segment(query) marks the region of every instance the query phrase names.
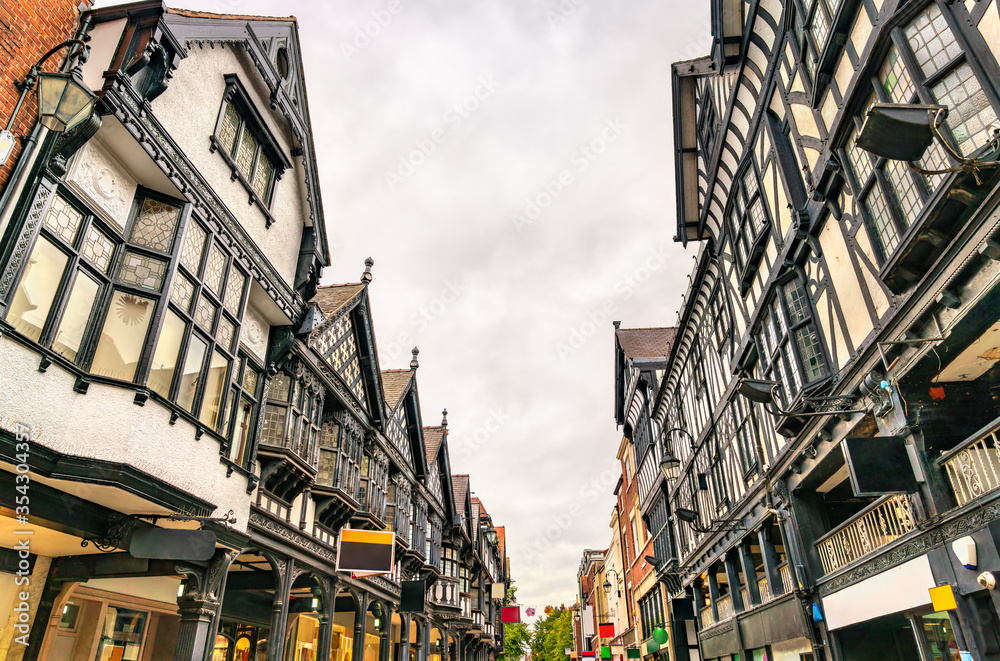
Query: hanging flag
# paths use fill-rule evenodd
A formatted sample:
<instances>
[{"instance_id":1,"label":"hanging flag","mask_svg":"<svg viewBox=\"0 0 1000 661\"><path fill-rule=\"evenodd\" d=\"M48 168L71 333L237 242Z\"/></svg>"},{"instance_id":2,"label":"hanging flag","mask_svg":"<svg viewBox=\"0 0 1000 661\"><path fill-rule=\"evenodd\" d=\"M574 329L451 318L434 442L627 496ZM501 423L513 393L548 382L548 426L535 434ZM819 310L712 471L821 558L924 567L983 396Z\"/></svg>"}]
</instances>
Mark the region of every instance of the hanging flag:
<instances>
[{"instance_id":1,"label":"hanging flag","mask_svg":"<svg viewBox=\"0 0 1000 661\"><path fill-rule=\"evenodd\" d=\"M595 658L597 654L593 651L583 651L582 653L582 657L587 658Z\"/></svg>"},{"instance_id":2,"label":"hanging flag","mask_svg":"<svg viewBox=\"0 0 1000 661\"><path fill-rule=\"evenodd\" d=\"M521 623L520 606L512 606L510 607L502 607L501 612L501 622L505 624Z\"/></svg>"},{"instance_id":3,"label":"hanging flag","mask_svg":"<svg viewBox=\"0 0 1000 661\"><path fill-rule=\"evenodd\" d=\"M506 592L506 586L502 583L493 583L491 586L491 599L504 599Z\"/></svg>"},{"instance_id":4,"label":"hanging flag","mask_svg":"<svg viewBox=\"0 0 1000 661\"><path fill-rule=\"evenodd\" d=\"M632 659L641 659L641 650L636 647L629 647L627 650L627 658Z\"/></svg>"},{"instance_id":5,"label":"hanging flag","mask_svg":"<svg viewBox=\"0 0 1000 661\"><path fill-rule=\"evenodd\" d=\"M612 645L611 648L612 654L616 656L625 656L625 647L621 645Z\"/></svg>"},{"instance_id":6,"label":"hanging flag","mask_svg":"<svg viewBox=\"0 0 1000 661\"><path fill-rule=\"evenodd\" d=\"M654 639L649 639L647 642L646 649L647 653L651 653L655 652L659 650L660 646Z\"/></svg>"},{"instance_id":7,"label":"hanging flag","mask_svg":"<svg viewBox=\"0 0 1000 661\"><path fill-rule=\"evenodd\" d=\"M615 630L614 623L609 623L605 622L599 624L599 636L602 638L614 638L616 634L615 635Z\"/></svg>"},{"instance_id":8,"label":"hanging flag","mask_svg":"<svg viewBox=\"0 0 1000 661\"><path fill-rule=\"evenodd\" d=\"M601 646L600 651L602 659L611 659L612 655L611 652L611 648L608 646Z\"/></svg>"}]
</instances>

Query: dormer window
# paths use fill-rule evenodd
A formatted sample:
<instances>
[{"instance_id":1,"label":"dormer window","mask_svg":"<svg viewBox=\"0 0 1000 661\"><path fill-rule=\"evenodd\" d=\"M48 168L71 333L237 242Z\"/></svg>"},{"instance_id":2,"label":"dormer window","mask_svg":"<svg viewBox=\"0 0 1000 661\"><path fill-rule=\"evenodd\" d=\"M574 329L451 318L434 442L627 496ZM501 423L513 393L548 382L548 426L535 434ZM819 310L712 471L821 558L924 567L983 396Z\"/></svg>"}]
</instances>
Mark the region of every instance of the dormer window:
<instances>
[{"instance_id":1,"label":"dormer window","mask_svg":"<svg viewBox=\"0 0 1000 661\"><path fill-rule=\"evenodd\" d=\"M267 217L266 224L269 228L274 221L270 211L275 183L290 164L242 85L235 74L226 74L227 83L214 135L211 139L211 150L220 153L232 169L232 178L241 182L248 191L250 204L256 204Z\"/></svg>"}]
</instances>

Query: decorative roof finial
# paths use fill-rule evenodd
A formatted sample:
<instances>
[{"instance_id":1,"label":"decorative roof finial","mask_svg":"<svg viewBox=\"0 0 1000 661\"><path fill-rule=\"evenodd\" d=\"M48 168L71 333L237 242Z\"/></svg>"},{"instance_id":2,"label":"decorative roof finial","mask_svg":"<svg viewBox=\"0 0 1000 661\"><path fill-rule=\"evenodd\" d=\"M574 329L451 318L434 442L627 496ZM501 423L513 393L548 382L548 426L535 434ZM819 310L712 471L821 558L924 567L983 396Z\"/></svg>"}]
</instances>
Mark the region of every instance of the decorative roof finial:
<instances>
[{"instance_id":1,"label":"decorative roof finial","mask_svg":"<svg viewBox=\"0 0 1000 661\"><path fill-rule=\"evenodd\" d=\"M616 320L617 321L613 321L613 325L616 331L619 330L621 322Z\"/></svg>"},{"instance_id":2,"label":"decorative roof finial","mask_svg":"<svg viewBox=\"0 0 1000 661\"><path fill-rule=\"evenodd\" d=\"M369 256L365 261L365 270L361 277L361 281L366 284L370 283L372 280L372 276L371 269L374 264L374 260Z\"/></svg>"},{"instance_id":3,"label":"decorative roof finial","mask_svg":"<svg viewBox=\"0 0 1000 661\"><path fill-rule=\"evenodd\" d=\"M443 428L447 428L447 416L448 412L447 409L443 409L442 414L442 420L441 425Z\"/></svg>"},{"instance_id":4,"label":"decorative roof finial","mask_svg":"<svg viewBox=\"0 0 1000 661\"><path fill-rule=\"evenodd\" d=\"M412 350L412 358L410 363L410 367L411 371L415 371L419 368L419 363L417 357L419 353L419 349L415 346Z\"/></svg>"}]
</instances>

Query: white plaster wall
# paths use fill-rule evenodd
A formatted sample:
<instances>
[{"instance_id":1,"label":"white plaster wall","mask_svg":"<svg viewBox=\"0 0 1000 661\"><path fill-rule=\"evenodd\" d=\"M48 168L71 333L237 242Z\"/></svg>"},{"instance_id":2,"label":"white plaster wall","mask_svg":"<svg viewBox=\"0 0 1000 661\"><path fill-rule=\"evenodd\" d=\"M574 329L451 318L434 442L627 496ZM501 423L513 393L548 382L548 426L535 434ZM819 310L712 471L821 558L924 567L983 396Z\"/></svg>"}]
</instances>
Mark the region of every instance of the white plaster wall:
<instances>
[{"instance_id":1,"label":"white plaster wall","mask_svg":"<svg viewBox=\"0 0 1000 661\"><path fill-rule=\"evenodd\" d=\"M45 373L38 372L39 355L5 337L0 337L0 363L3 367L5 388L0 389L0 426L12 432L18 421L31 427L31 440L58 452L127 464L216 505L218 515L232 508L237 514L236 528L245 532L250 499L246 491L247 479L234 471L228 478L226 468L219 460L219 442L206 435L196 442L194 426L179 418L173 426L168 423L170 411L150 398L142 408L133 403L134 391L92 382L86 395L73 392L74 376L56 365L51 365Z\"/></svg>"},{"instance_id":2,"label":"white plaster wall","mask_svg":"<svg viewBox=\"0 0 1000 661\"><path fill-rule=\"evenodd\" d=\"M214 48L189 45L187 58L182 60L167 90L152 103L154 114L240 222L252 239L281 276L289 283L293 282L304 223L308 217L308 206L300 157L290 157L293 137L286 121L279 111L271 111L267 91L253 62L241 47L216 44ZM254 205L248 204L248 191L240 182L231 180L231 169L221 155L210 151L210 139L214 132L225 89L224 76L227 72L237 74L281 148L294 165L275 185L272 209L276 221L268 230L265 215Z\"/></svg>"}]
</instances>

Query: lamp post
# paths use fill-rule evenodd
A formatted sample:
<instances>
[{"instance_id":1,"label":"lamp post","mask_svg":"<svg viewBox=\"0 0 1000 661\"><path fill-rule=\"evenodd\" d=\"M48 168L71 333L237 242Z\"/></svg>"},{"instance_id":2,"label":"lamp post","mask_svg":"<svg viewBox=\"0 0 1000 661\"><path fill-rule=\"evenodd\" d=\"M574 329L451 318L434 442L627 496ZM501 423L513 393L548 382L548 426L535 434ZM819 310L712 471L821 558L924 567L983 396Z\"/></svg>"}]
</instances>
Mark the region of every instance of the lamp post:
<instances>
[{"instance_id":1,"label":"lamp post","mask_svg":"<svg viewBox=\"0 0 1000 661\"><path fill-rule=\"evenodd\" d=\"M619 586L621 578L617 571L612 569L605 568L605 574L609 573L615 575L616 579L615 585L618 598L621 599L621 592ZM609 594L612 587L612 585L607 578L603 585L605 592Z\"/></svg>"},{"instance_id":2,"label":"lamp post","mask_svg":"<svg viewBox=\"0 0 1000 661\"><path fill-rule=\"evenodd\" d=\"M97 99L84 83L82 77L80 53L75 50L70 54L78 59L76 64L70 72L43 73L40 66L50 57L63 48L68 47L86 48L81 39L70 39L54 47L44 54L30 69L24 81L16 84L20 91L20 96L5 129L0 132L0 165L5 164L14 147L14 136L12 132L21 108L28 93L38 85L38 120L41 125L54 132L62 133L71 130L87 119L93 112Z\"/></svg>"},{"instance_id":3,"label":"lamp post","mask_svg":"<svg viewBox=\"0 0 1000 661\"><path fill-rule=\"evenodd\" d=\"M683 428L675 427L665 432L663 436L664 440L664 453L661 458L660 467L661 473L666 480L675 480L679 477L681 461L671 450L666 441L667 436L674 432L680 432L688 437L692 451L696 450L695 441L692 435Z\"/></svg>"}]
</instances>

